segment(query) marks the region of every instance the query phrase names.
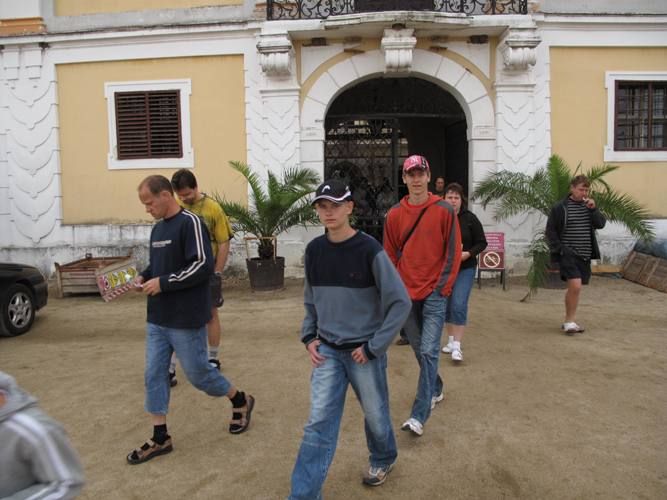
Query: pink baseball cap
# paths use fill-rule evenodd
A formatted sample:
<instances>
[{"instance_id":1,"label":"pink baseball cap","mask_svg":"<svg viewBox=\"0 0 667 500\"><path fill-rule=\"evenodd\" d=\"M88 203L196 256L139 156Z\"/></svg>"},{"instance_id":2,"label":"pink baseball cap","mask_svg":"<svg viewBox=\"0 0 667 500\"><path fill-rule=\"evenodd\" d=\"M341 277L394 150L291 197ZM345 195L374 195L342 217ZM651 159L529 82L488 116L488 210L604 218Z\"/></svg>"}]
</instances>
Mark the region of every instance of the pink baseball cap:
<instances>
[{"instance_id":1,"label":"pink baseball cap","mask_svg":"<svg viewBox=\"0 0 667 500\"><path fill-rule=\"evenodd\" d=\"M430 170L429 164L425 157L418 155L414 155L407 157L403 164L403 173L407 173L415 169L420 169L426 171Z\"/></svg>"}]
</instances>

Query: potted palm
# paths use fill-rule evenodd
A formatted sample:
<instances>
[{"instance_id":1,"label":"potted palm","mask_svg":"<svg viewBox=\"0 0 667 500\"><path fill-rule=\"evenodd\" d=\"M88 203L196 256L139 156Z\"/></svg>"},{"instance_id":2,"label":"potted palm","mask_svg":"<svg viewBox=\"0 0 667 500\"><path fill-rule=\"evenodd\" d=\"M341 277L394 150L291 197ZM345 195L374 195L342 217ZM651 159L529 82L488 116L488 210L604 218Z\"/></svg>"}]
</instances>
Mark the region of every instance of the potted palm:
<instances>
[{"instance_id":1,"label":"potted palm","mask_svg":"<svg viewBox=\"0 0 667 500\"><path fill-rule=\"evenodd\" d=\"M266 184L245 162L231 161L230 166L242 175L250 187L250 194L248 206L227 200L216 193L214 197L230 219L235 232L243 232L247 237L258 240L257 257L247 256L246 262L252 290L270 290L282 288L284 284L284 257L277 255L277 235L295 226L303 226L317 222L317 217L310 204L310 195L316 188L319 182L319 175L311 169L300 167L285 168L280 177L269 171Z\"/></svg>"},{"instance_id":2,"label":"potted palm","mask_svg":"<svg viewBox=\"0 0 667 500\"><path fill-rule=\"evenodd\" d=\"M653 240L654 232L647 220L649 214L639 203L630 196L612 189L605 179L606 175L618 169L618 166L609 165L595 166L584 172L579 164L573 173L569 166L558 155L552 155L545 167L539 169L531 176L518 172L503 171L491 174L476 186L472 198L480 201L484 209L491 203L495 203L494 219L499 222L526 212L537 212L546 218L554 204L568 195L570 181L573 175L581 173L587 176L591 182L591 196L608 221L621 223L634 237L645 240ZM550 265L550 253L543 228L535 234L527 252L531 262L528 275L529 292L523 300L527 300L541 286L545 285Z\"/></svg>"}]
</instances>

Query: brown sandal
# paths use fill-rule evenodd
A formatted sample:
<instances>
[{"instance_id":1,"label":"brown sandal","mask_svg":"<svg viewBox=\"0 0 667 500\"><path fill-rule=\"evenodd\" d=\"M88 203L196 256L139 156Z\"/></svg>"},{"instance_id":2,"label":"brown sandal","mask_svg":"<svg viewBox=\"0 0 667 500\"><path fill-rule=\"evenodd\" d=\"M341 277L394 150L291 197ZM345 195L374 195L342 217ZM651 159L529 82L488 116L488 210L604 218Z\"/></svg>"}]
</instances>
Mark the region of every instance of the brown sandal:
<instances>
[{"instance_id":1,"label":"brown sandal","mask_svg":"<svg viewBox=\"0 0 667 500\"><path fill-rule=\"evenodd\" d=\"M168 438L163 444L159 444L150 439L139 448L134 450L129 454L127 456L128 463L134 465L145 462L157 456L169 453L173 450L171 438Z\"/></svg>"},{"instance_id":2,"label":"brown sandal","mask_svg":"<svg viewBox=\"0 0 667 500\"><path fill-rule=\"evenodd\" d=\"M246 399L246 406L239 408L233 408L232 410L234 414L240 414L240 419L231 419L229 427L229 432L233 434L239 434L245 432L249 427L252 411L254 407L255 400L253 396L247 394Z\"/></svg>"}]
</instances>

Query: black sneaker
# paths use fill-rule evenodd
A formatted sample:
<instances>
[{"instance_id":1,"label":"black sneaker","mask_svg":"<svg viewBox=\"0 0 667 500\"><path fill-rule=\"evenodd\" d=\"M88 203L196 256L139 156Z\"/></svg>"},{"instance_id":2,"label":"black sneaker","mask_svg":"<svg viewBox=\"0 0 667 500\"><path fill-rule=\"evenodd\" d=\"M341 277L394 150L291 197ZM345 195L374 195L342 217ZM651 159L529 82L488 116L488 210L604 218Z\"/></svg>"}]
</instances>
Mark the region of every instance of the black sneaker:
<instances>
[{"instance_id":1,"label":"black sneaker","mask_svg":"<svg viewBox=\"0 0 667 500\"><path fill-rule=\"evenodd\" d=\"M175 387L178 383L177 378L176 380L176 375L175 371L169 371L169 377L170 387Z\"/></svg>"},{"instance_id":2,"label":"black sneaker","mask_svg":"<svg viewBox=\"0 0 667 500\"><path fill-rule=\"evenodd\" d=\"M219 371L221 370L221 364L219 360L214 358L212 358L208 360L209 364L215 368Z\"/></svg>"}]
</instances>

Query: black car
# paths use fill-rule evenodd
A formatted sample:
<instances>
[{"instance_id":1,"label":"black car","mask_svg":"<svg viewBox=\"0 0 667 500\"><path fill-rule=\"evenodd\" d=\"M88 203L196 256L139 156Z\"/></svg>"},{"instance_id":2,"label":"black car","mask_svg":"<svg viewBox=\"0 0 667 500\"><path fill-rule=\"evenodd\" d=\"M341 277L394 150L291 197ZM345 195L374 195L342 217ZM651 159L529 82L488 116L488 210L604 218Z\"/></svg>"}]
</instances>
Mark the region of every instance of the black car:
<instances>
[{"instance_id":1,"label":"black car","mask_svg":"<svg viewBox=\"0 0 667 500\"><path fill-rule=\"evenodd\" d=\"M45 278L37 268L28 265L9 263L0 263L0 336L16 336L27 332L33 324L36 311L47 305L48 289Z\"/></svg>"}]
</instances>

